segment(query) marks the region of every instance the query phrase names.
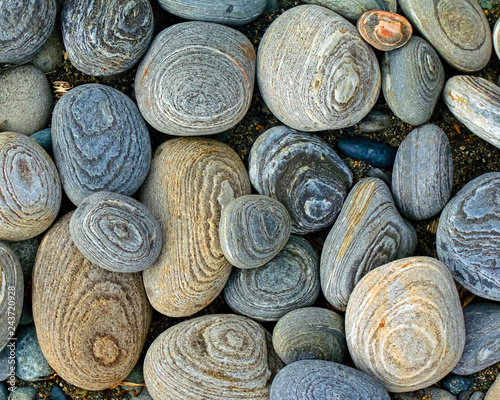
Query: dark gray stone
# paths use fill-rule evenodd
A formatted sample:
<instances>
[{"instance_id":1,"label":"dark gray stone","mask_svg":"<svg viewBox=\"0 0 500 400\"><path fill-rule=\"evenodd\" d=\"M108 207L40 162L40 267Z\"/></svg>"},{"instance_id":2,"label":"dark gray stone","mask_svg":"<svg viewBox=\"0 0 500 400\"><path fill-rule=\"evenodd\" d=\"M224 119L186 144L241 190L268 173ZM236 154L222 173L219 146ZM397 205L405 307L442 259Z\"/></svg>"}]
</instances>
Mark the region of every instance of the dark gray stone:
<instances>
[{"instance_id":1,"label":"dark gray stone","mask_svg":"<svg viewBox=\"0 0 500 400\"><path fill-rule=\"evenodd\" d=\"M23 273L24 281L27 282L31 279L32 271L40 241L36 238L26 239L28 240L16 241L0 241L0 243L3 243L13 250L20 262Z\"/></svg>"},{"instance_id":2,"label":"dark gray stone","mask_svg":"<svg viewBox=\"0 0 500 400\"><path fill-rule=\"evenodd\" d=\"M35 387L18 387L10 396L9 400L33 400L36 398L37 390Z\"/></svg>"},{"instance_id":3,"label":"dark gray stone","mask_svg":"<svg viewBox=\"0 0 500 400\"><path fill-rule=\"evenodd\" d=\"M63 391L57 386L53 385L55 386L52 386L51 393L52 400L67 400L65 395Z\"/></svg>"},{"instance_id":4,"label":"dark gray stone","mask_svg":"<svg viewBox=\"0 0 500 400\"><path fill-rule=\"evenodd\" d=\"M35 57L32 61L32 64L41 69L45 73L51 72L55 70L55 68L62 64L63 60L63 56L65 51L60 30L56 24L51 34L45 43L41 50Z\"/></svg>"},{"instance_id":5,"label":"dark gray stone","mask_svg":"<svg viewBox=\"0 0 500 400\"><path fill-rule=\"evenodd\" d=\"M470 388L473 384L473 379L466 377L453 374L448 374L441 382L441 387L454 395L457 395L466 390Z\"/></svg>"},{"instance_id":6,"label":"dark gray stone","mask_svg":"<svg viewBox=\"0 0 500 400\"><path fill-rule=\"evenodd\" d=\"M384 168L388 168L393 165L396 152L396 150L387 144L361 137L347 137L339 141L337 145L340 151L351 158L365 162L376 167Z\"/></svg>"},{"instance_id":7,"label":"dark gray stone","mask_svg":"<svg viewBox=\"0 0 500 400\"><path fill-rule=\"evenodd\" d=\"M19 326L20 325L24 326L33 323L33 318L31 306L30 302L24 301L23 303L23 307L21 315L19 322Z\"/></svg>"},{"instance_id":8,"label":"dark gray stone","mask_svg":"<svg viewBox=\"0 0 500 400\"><path fill-rule=\"evenodd\" d=\"M16 375L21 379L27 381L37 381L43 377L53 373L52 369L41 351L36 332L35 326L31 325L23 329L19 334L16 347Z\"/></svg>"},{"instance_id":9,"label":"dark gray stone","mask_svg":"<svg viewBox=\"0 0 500 400\"><path fill-rule=\"evenodd\" d=\"M384 110L375 108L369 112L367 116L360 121L359 126L360 131L365 133L378 132L386 129L390 127L391 121L391 115Z\"/></svg>"},{"instance_id":10,"label":"dark gray stone","mask_svg":"<svg viewBox=\"0 0 500 400\"><path fill-rule=\"evenodd\" d=\"M7 389L3 383L0 383L0 400L7 400L8 398L8 393Z\"/></svg>"}]
</instances>

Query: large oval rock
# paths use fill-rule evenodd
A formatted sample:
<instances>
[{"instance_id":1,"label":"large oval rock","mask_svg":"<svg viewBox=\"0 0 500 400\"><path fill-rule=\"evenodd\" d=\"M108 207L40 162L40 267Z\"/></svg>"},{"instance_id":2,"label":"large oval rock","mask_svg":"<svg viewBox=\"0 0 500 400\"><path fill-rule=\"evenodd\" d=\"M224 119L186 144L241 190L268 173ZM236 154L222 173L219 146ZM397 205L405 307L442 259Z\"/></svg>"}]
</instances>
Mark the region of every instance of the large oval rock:
<instances>
[{"instance_id":1,"label":"large oval rock","mask_svg":"<svg viewBox=\"0 0 500 400\"><path fill-rule=\"evenodd\" d=\"M48 229L58 214L61 203L62 191L58 172L53 162L46 152L34 141L27 137L17 133L8 132L0 134L0 170L2 174L0 181L0 240L18 241L33 238Z\"/></svg>"},{"instance_id":2,"label":"large oval rock","mask_svg":"<svg viewBox=\"0 0 500 400\"><path fill-rule=\"evenodd\" d=\"M443 93L443 98L445 103L456 118L470 129L473 133L497 147L500 148L500 121L498 116L500 113L500 88L496 85L482 78L473 76L455 76L449 79L446 84Z\"/></svg>"},{"instance_id":3,"label":"large oval rock","mask_svg":"<svg viewBox=\"0 0 500 400\"><path fill-rule=\"evenodd\" d=\"M116 192L131 196L142 184L148 172L151 159L151 147L149 134L146 125L134 103L126 95L108 86L97 84L85 84L72 89L59 100L54 110L52 120L52 136L54 157L61 176L62 184L67 195L74 204L79 205L84 198L95 192L104 191Z\"/></svg>"},{"instance_id":4,"label":"large oval rock","mask_svg":"<svg viewBox=\"0 0 500 400\"><path fill-rule=\"evenodd\" d=\"M447 375L454 367L460 358L465 345L465 326L460 302L455 284L446 266L437 260L429 257L414 257L395 261L380 267L367 274L356 286L350 298L346 312L346 337L351 356L358 369L380 380L390 392L405 392L425 388Z\"/></svg>"},{"instance_id":5,"label":"large oval rock","mask_svg":"<svg viewBox=\"0 0 500 400\"><path fill-rule=\"evenodd\" d=\"M464 310L464 314L466 333L466 342L464 351L460 360L452 372L461 375L471 375L484 369L500 361L500 304L488 303L475 303L467 306Z\"/></svg>"},{"instance_id":6,"label":"large oval rock","mask_svg":"<svg viewBox=\"0 0 500 400\"><path fill-rule=\"evenodd\" d=\"M61 15L61 22L64 45L71 63L80 71L88 75L105 76L117 74L125 71L138 62L149 46L153 31L153 13L149 0L66 0Z\"/></svg>"},{"instance_id":7,"label":"large oval rock","mask_svg":"<svg viewBox=\"0 0 500 400\"><path fill-rule=\"evenodd\" d=\"M415 229L401 217L397 210L388 187L384 182L376 178L366 178L358 182L351 191L338 218L325 241L321 257L321 282L323 293L328 302L338 310L345 310L351 293L358 282L371 270L392 261L412 255L416 247L417 237Z\"/></svg>"},{"instance_id":8,"label":"large oval rock","mask_svg":"<svg viewBox=\"0 0 500 400\"><path fill-rule=\"evenodd\" d=\"M433 124L428 124L412 130L401 144L396 155L392 177L392 189L397 207L404 217L414 220L421 220L429 218L439 213L447 203L451 195L453 179L453 163L450 145L447 136L442 129Z\"/></svg>"},{"instance_id":9,"label":"large oval rock","mask_svg":"<svg viewBox=\"0 0 500 400\"><path fill-rule=\"evenodd\" d=\"M500 172L493 172L482 175L473 180L463 187L444 209L440 217L436 241L438 258L447 265L456 280L469 291L479 296L498 301L500 300L500 260L499 256L500 242Z\"/></svg>"},{"instance_id":10,"label":"large oval rock","mask_svg":"<svg viewBox=\"0 0 500 400\"><path fill-rule=\"evenodd\" d=\"M249 162L249 175L252 183L259 193L276 199L286 207L292 219L292 233L304 234L320 230L332 224L339 213L348 191L352 184L352 173L336 153L322 140L316 136L301 132L282 126L278 126L268 130L257 139L252 147Z\"/></svg>"},{"instance_id":11,"label":"large oval rock","mask_svg":"<svg viewBox=\"0 0 500 400\"><path fill-rule=\"evenodd\" d=\"M135 80L135 91L138 105L144 118L156 129L164 133L177 136L209 135L225 131L235 126L244 116L249 108L253 93L255 74L255 51L251 43L242 33L226 26L204 22L187 22L174 25L162 31L154 40L150 48L138 67Z\"/></svg>"},{"instance_id":12,"label":"large oval rock","mask_svg":"<svg viewBox=\"0 0 500 400\"><path fill-rule=\"evenodd\" d=\"M414 36L404 47L384 53L382 65L382 88L384 96L390 108L396 116L405 122L415 126L423 124L429 120L438 101L445 83L444 69L437 53L424 39Z\"/></svg>"},{"instance_id":13,"label":"large oval rock","mask_svg":"<svg viewBox=\"0 0 500 400\"><path fill-rule=\"evenodd\" d=\"M343 16L345 18L355 22L360 18L363 13L372 10L381 10L393 12L397 12L397 0L303 0L304 3L315 4L323 6L328 8Z\"/></svg>"},{"instance_id":14,"label":"large oval rock","mask_svg":"<svg viewBox=\"0 0 500 400\"><path fill-rule=\"evenodd\" d=\"M23 64L32 60L41 49L48 38L54 26L56 18L56 4L55 0L22 0L18 1L4 0L0 0L0 64Z\"/></svg>"},{"instance_id":15,"label":"large oval rock","mask_svg":"<svg viewBox=\"0 0 500 400\"><path fill-rule=\"evenodd\" d=\"M117 385L130 373L140 356L147 334L152 314L152 310L147 300L140 274L124 274L107 271L93 264L84 258L71 239L69 229L71 212L57 222L45 236L40 246L33 273L32 292L33 314L40 346L46 359L59 376L69 383L87 390L102 390Z\"/></svg>"},{"instance_id":16,"label":"large oval rock","mask_svg":"<svg viewBox=\"0 0 500 400\"><path fill-rule=\"evenodd\" d=\"M0 353L9 342L11 337L14 337L16 329L20 319L23 306L24 292L24 283L22 270L18 258L12 250L4 244L0 242Z\"/></svg>"},{"instance_id":17,"label":"large oval rock","mask_svg":"<svg viewBox=\"0 0 500 400\"><path fill-rule=\"evenodd\" d=\"M272 384L269 400L310 400L337 399L370 400L390 400L389 394L379 382L362 372L350 367L333 362L321 360L301 360L288 365L279 372Z\"/></svg>"},{"instance_id":18,"label":"large oval rock","mask_svg":"<svg viewBox=\"0 0 500 400\"><path fill-rule=\"evenodd\" d=\"M226 315L208 315L182 322L168 329L156 339L150 347L145 357L144 375L147 388L155 400L196 400L200 399L213 400L268 400L271 376L272 352L268 352L266 341L266 331L257 323L247 318L230 314Z\"/></svg>"},{"instance_id":19,"label":"large oval rock","mask_svg":"<svg viewBox=\"0 0 500 400\"><path fill-rule=\"evenodd\" d=\"M489 61L492 51L492 37L489 25L483 10L476 0L399 0L399 4L403 11L414 27L418 29L424 38L429 41L432 45L448 63L458 70L465 72L477 71L483 68Z\"/></svg>"},{"instance_id":20,"label":"large oval rock","mask_svg":"<svg viewBox=\"0 0 500 400\"><path fill-rule=\"evenodd\" d=\"M224 256L220 244L219 231L221 208L233 199L250 193L250 184L247 173L240 158L229 146L215 140L195 138L178 138L164 143L156 150L150 173L141 190L141 200L151 211L160 224L163 236L163 246L159 257L150 269L144 272L144 280L148 297L154 308L165 315L178 317L191 315L203 309L217 297L226 283L232 267Z\"/></svg>"},{"instance_id":21,"label":"large oval rock","mask_svg":"<svg viewBox=\"0 0 500 400\"><path fill-rule=\"evenodd\" d=\"M276 117L286 125L302 131L318 131L348 127L355 124L368 114L378 98L381 82L379 66L373 49L364 42L353 25L338 14L324 7L313 5L302 5L288 10L279 16L267 29L260 43L257 58L257 75L260 92L266 104Z\"/></svg>"}]
</instances>

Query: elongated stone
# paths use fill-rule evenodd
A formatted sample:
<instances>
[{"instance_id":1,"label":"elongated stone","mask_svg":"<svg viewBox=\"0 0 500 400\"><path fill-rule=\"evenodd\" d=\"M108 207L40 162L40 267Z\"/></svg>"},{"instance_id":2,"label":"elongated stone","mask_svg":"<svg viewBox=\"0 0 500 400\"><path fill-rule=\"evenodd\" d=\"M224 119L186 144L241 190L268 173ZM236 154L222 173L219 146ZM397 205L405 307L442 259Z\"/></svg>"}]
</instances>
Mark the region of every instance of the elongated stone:
<instances>
[{"instance_id":1,"label":"elongated stone","mask_svg":"<svg viewBox=\"0 0 500 400\"><path fill-rule=\"evenodd\" d=\"M469 291L479 296L498 301L500 300L500 258L498 257L500 245L500 172L491 172L480 176L465 185L447 205L440 216L436 240L437 252L440 260L446 264L457 281Z\"/></svg>"},{"instance_id":2,"label":"elongated stone","mask_svg":"<svg viewBox=\"0 0 500 400\"><path fill-rule=\"evenodd\" d=\"M463 72L471 72L480 70L487 64L490 59L492 51L492 37L489 25L483 10L476 0L399 0L399 4L406 16L415 28L419 30L423 37L430 43L451 66Z\"/></svg>"},{"instance_id":3,"label":"elongated stone","mask_svg":"<svg viewBox=\"0 0 500 400\"><path fill-rule=\"evenodd\" d=\"M445 103L456 118L465 125L475 134L497 147L500 148L500 121L498 116L500 113L500 88L496 85L480 77L468 76L455 76L449 79L446 84L443 93L443 98Z\"/></svg>"},{"instance_id":4,"label":"elongated stone","mask_svg":"<svg viewBox=\"0 0 500 400\"><path fill-rule=\"evenodd\" d=\"M465 343L465 329L463 315L456 287L448 268L438 260L427 257L414 257L398 260L375 269L366 275L355 288L350 298L346 313L346 337L351 356L357 368L381 381L388 391L397 393L410 391L428 387L445 376L454 368L461 356Z\"/></svg>"},{"instance_id":5,"label":"elongated stone","mask_svg":"<svg viewBox=\"0 0 500 400\"><path fill-rule=\"evenodd\" d=\"M416 247L417 237L415 229L399 215L387 185L378 178L366 178L358 182L351 191L337 220L326 239L321 257L321 286L326 299L336 309L345 311L351 294L358 282L371 270L392 261L412 255Z\"/></svg>"},{"instance_id":6,"label":"elongated stone","mask_svg":"<svg viewBox=\"0 0 500 400\"><path fill-rule=\"evenodd\" d=\"M366 138L360 137L347 137L339 141L337 145L340 151L346 155L357 160L363 161L376 167L383 168L387 168L393 166L396 150L389 145Z\"/></svg>"},{"instance_id":7,"label":"elongated stone","mask_svg":"<svg viewBox=\"0 0 500 400\"><path fill-rule=\"evenodd\" d=\"M396 12L397 10L397 0L303 0L304 3L315 4L323 6L328 8L339 14L345 18L354 22L356 22L361 16L364 13L371 10L382 10Z\"/></svg>"}]
</instances>

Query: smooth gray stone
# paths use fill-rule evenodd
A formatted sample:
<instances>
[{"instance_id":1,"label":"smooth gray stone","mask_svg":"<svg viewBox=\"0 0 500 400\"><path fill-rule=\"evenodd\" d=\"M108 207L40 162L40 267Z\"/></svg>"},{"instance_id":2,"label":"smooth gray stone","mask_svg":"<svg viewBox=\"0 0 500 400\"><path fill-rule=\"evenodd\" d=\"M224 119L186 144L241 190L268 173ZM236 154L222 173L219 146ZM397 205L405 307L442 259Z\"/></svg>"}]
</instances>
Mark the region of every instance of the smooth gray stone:
<instances>
[{"instance_id":1,"label":"smooth gray stone","mask_svg":"<svg viewBox=\"0 0 500 400\"><path fill-rule=\"evenodd\" d=\"M7 400L8 398L8 393L7 389L3 383L0 383L0 400Z\"/></svg>"},{"instance_id":2,"label":"smooth gray stone","mask_svg":"<svg viewBox=\"0 0 500 400\"><path fill-rule=\"evenodd\" d=\"M25 282L27 282L31 279L32 271L34 265L37 252L40 244L39 240L35 237L30 239L19 241L0 241L0 243L7 245L10 249L14 251L21 265Z\"/></svg>"},{"instance_id":3,"label":"smooth gray stone","mask_svg":"<svg viewBox=\"0 0 500 400\"><path fill-rule=\"evenodd\" d=\"M360 121L359 126L360 131L366 133L377 132L381 131L390 127L391 121L391 115L385 111L375 108L369 112L367 116Z\"/></svg>"},{"instance_id":4,"label":"smooth gray stone","mask_svg":"<svg viewBox=\"0 0 500 400\"><path fill-rule=\"evenodd\" d=\"M188 20L194 20L212 22L229 25L244 25L256 19L264 10L266 6L266 0L205 0L201 1L197 0L158 0L161 7L172 14Z\"/></svg>"},{"instance_id":5,"label":"smooth gray stone","mask_svg":"<svg viewBox=\"0 0 500 400\"><path fill-rule=\"evenodd\" d=\"M319 273L319 259L313 247L302 237L291 235L289 241L280 253L272 260L263 266L253 269L242 269L234 268L224 289L224 298L229 307L236 312L259 321L276 321L292 310L313 305L320 292Z\"/></svg>"},{"instance_id":6,"label":"smooth gray stone","mask_svg":"<svg viewBox=\"0 0 500 400\"><path fill-rule=\"evenodd\" d=\"M126 95L108 86L97 84L85 84L72 89L59 100L54 110L52 120L52 134L54 157L65 193L74 204L78 205L90 194L102 191L109 191L127 195L131 195L137 191L145 179L149 170L151 159L151 144L148 130L136 105Z\"/></svg>"},{"instance_id":7,"label":"smooth gray stone","mask_svg":"<svg viewBox=\"0 0 500 400\"><path fill-rule=\"evenodd\" d=\"M292 219L292 233L303 234L318 231L332 224L340 212L343 203L352 184L352 173L337 154L321 139L314 135L297 131L284 126L278 126L268 130L257 139L251 148L249 163L249 171L250 181L259 193L276 199L285 206Z\"/></svg>"},{"instance_id":8,"label":"smooth gray stone","mask_svg":"<svg viewBox=\"0 0 500 400\"><path fill-rule=\"evenodd\" d=\"M397 0L303 0L304 3L317 4L328 8L348 19L355 22L360 18L363 13L372 10L381 10L393 12L397 12Z\"/></svg>"},{"instance_id":9,"label":"smooth gray stone","mask_svg":"<svg viewBox=\"0 0 500 400\"><path fill-rule=\"evenodd\" d=\"M380 266L398 259L412 256L417 242L417 234L412 225L401 217L397 210L387 185L377 178L365 178L358 182L351 191L345 202L341 212L325 241L323 248L320 267L321 277L321 284L324 296L331 305L339 310L345 311L351 294L358 282L370 271Z\"/></svg>"},{"instance_id":10,"label":"smooth gray stone","mask_svg":"<svg viewBox=\"0 0 500 400\"><path fill-rule=\"evenodd\" d=\"M480 70L488 63L492 52L492 37L489 25L483 10L477 0L399 0L399 4L405 15L413 25L450 65L463 72L471 72Z\"/></svg>"},{"instance_id":11,"label":"smooth gray stone","mask_svg":"<svg viewBox=\"0 0 500 400\"><path fill-rule=\"evenodd\" d=\"M51 89L48 80L42 71L38 68L32 65L23 65L23 66L12 68L0 73L0 132L13 132L30 135L40 130L46 126L50 119L50 115L53 108L53 101Z\"/></svg>"},{"instance_id":12,"label":"smooth gray stone","mask_svg":"<svg viewBox=\"0 0 500 400\"><path fill-rule=\"evenodd\" d=\"M29 62L40 50L48 38L54 26L56 17L56 4L54 0L0 0L0 64L23 64Z\"/></svg>"},{"instance_id":13,"label":"smooth gray stone","mask_svg":"<svg viewBox=\"0 0 500 400\"><path fill-rule=\"evenodd\" d=\"M396 116L405 122L415 126L422 125L429 120L438 101L445 83L444 69L437 53L425 40L414 35L405 46L392 51L384 52L381 68L382 74L382 88L384 96L390 108Z\"/></svg>"},{"instance_id":14,"label":"smooth gray stone","mask_svg":"<svg viewBox=\"0 0 500 400\"><path fill-rule=\"evenodd\" d=\"M25 381L36 381L45 376L51 375L53 371L43 354L40 347L37 336L35 326L31 325L22 329L18 336L18 339L16 345L16 373L17 377Z\"/></svg>"},{"instance_id":15,"label":"smooth gray stone","mask_svg":"<svg viewBox=\"0 0 500 400\"><path fill-rule=\"evenodd\" d=\"M61 15L61 22L64 45L71 63L80 71L88 75L107 76L121 73L133 67L141 58L148 48L152 38L153 30L153 14L150 2L146 0L66 0Z\"/></svg>"},{"instance_id":16,"label":"smooth gray stone","mask_svg":"<svg viewBox=\"0 0 500 400\"><path fill-rule=\"evenodd\" d=\"M38 390L34 387L19 387L10 395L9 400L34 400L36 396Z\"/></svg>"},{"instance_id":17,"label":"smooth gray stone","mask_svg":"<svg viewBox=\"0 0 500 400\"><path fill-rule=\"evenodd\" d=\"M394 164L392 178L392 189L396 205L403 216L413 220L423 220L431 217L439 213L450 199L453 180L453 163L450 144L446 134L437 126L433 124L428 124L412 130L403 141L399 147Z\"/></svg>"},{"instance_id":18,"label":"smooth gray stone","mask_svg":"<svg viewBox=\"0 0 500 400\"><path fill-rule=\"evenodd\" d=\"M31 62L34 65L39 68L45 73L51 72L55 70L63 61L63 57L65 50L59 26L56 25L39 53L35 57Z\"/></svg>"},{"instance_id":19,"label":"smooth gray stone","mask_svg":"<svg viewBox=\"0 0 500 400\"><path fill-rule=\"evenodd\" d=\"M463 354L460 360L452 372L459 375L470 375L480 371L500 361L500 304L486 303L475 303L467 306L464 310L464 315L466 331L466 342Z\"/></svg>"},{"instance_id":20,"label":"smooth gray stone","mask_svg":"<svg viewBox=\"0 0 500 400\"><path fill-rule=\"evenodd\" d=\"M381 179L389 188L392 192L392 178L386 173L380 169L378 168L372 168L367 172L367 176L369 177Z\"/></svg>"},{"instance_id":21,"label":"smooth gray stone","mask_svg":"<svg viewBox=\"0 0 500 400\"><path fill-rule=\"evenodd\" d=\"M472 396L468 399L471 400L483 400L485 398L485 394L483 392L477 391L472 394ZM461 400L460 398L459 400Z\"/></svg>"},{"instance_id":22,"label":"smooth gray stone","mask_svg":"<svg viewBox=\"0 0 500 400\"><path fill-rule=\"evenodd\" d=\"M426 388L428 389L423 389L411 392L405 393L398 393L393 395L392 400L421 400L424 398L431 400L456 400L456 397L450 393L442 389L436 388Z\"/></svg>"},{"instance_id":23,"label":"smooth gray stone","mask_svg":"<svg viewBox=\"0 0 500 400\"><path fill-rule=\"evenodd\" d=\"M373 378L353 368L333 362L321 360L303 360L292 363L281 370L272 383L269 400L327 400L338 399L361 400L390 400L389 395L383 386Z\"/></svg>"},{"instance_id":24,"label":"smooth gray stone","mask_svg":"<svg viewBox=\"0 0 500 400\"><path fill-rule=\"evenodd\" d=\"M439 259L448 266L456 281L474 294L492 300L500 301L500 258L498 257L500 245L500 172L490 172L482 175L465 185L458 193L446 206L440 216L436 241L437 251Z\"/></svg>"}]
</instances>

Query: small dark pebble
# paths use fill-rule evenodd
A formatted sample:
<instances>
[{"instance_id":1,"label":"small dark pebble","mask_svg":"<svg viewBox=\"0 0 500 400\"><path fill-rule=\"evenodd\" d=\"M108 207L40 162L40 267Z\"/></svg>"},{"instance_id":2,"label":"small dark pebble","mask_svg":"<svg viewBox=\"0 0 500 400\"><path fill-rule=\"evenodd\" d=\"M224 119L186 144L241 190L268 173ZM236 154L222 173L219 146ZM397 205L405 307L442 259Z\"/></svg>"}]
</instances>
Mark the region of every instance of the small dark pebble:
<instances>
[{"instance_id":1,"label":"small dark pebble","mask_svg":"<svg viewBox=\"0 0 500 400\"><path fill-rule=\"evenodd\" d=\"M52 400L66 400L66 397L64 393L59 387L54 385L53 387L52 385L51 394Z\"/></svg>"},{"instance_id":2,"label":"small dark pebble","mask_svg":"<svg viewBox=\"0 0 500 400\"><path fill-rule=\"evenodd\" d=\"M34 140L48 153L52 154L52 141L51 130L50 128L46 128L31 135L30 138Z\"/></svg>"},{"instance_id":3,"label":"small dark pebble","mask_svg":"<svg viewBox=\"0 0 500 400\"><path fill-rule=\"evenodd\" d=\"M467 390L462 392L457 396L457 400L481 400L485 397L483 392L476 391L473 389L469 389Z\"/></svg>"},{"instance_id":4,"label":"small dark pebble","mask_svg":"<svg viewBox=\"0 0 500 400\"><path fill-rule=\"evenodd\" d=\"M21 331L18 337L16 349L16 375L21 379L27 381L36 381L45 376L52 374L53 372L52 368L50 367L41 350L36 333L35 325L30 325Z\"/></svg>"},{"instance_id":5,"label":"small dark pebble","mask_svg":"<svg viewBox=\"0 0 500 400\"><path fill-rule=\"evenodd\" d=\"M393 148L386 144L374 141L373 140L361 137L348 137L338 141L338 147L341 152L350 157L356 160L363 161L375 167L383 168L387 168L392 166L394 162L396 152Z\"/></svg>"},{"instance_id":6,"label":"small dark pebble","mask_svg":"<svg viewBox=\"0 0 500 400\"><path fill-rule=\"evenodd\" d=\"M443 379L441 383L441 387L454 395L457 395L462 392L465 391L471 387L473 383L473 380L467 377L453 374L449 374Z\"/></svg>"},{"instance_id":7,"label":"small dark pebble","mask_svg":"<svg viewBox=\"0 0 500 400\"><path fill-rule=\"evenodd\" d=\"M23 307L20 319L19 321L19 325L28 325L34 322L33 318L31 306L28 301L24 301L23 303Z\"/></svg>"},{"instance_id":8,"label":"small dark pebble","mask_svg":"<svg viewBox=\"0 0 500 400\"><path fill-rule=\"evenodd\" d=\"M35 387L19 387L11 394L10 399L11 400L34 400L36 396L37 390Z\"/></svg>"},{"instance_id":9,"label":"small dark pebble","mask_svg":"<svg viewBox=\"0 0 500 400\"><path fill-rule=\"evenodd\" d=\"M378 132L386 129L390 127L391 121L391 115L387 112L383 110L375 108L359 123L359 128L361 132L369 133L374 132Z\"/></svg>"},{"instance_id":10,"label":"small dark pebble","mask_svg":"<svg viewBox=\"0 0 500 400\"><path fill-rule=\"evenodd\" d=\"M2 383L0 383L0 400L7 400L8 396L8 392L4 384Z\"/></svg>"}]
</instances>

